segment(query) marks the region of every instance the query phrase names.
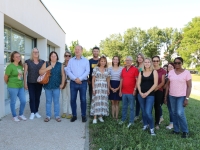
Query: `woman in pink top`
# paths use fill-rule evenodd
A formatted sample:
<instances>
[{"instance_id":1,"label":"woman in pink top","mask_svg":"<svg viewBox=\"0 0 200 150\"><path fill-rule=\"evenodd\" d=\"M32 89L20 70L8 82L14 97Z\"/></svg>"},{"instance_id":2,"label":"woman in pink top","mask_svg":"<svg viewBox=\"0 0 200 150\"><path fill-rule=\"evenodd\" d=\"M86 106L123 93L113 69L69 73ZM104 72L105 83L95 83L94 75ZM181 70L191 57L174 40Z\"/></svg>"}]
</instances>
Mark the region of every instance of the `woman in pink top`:
<instances>
[{"instance_id":1,"label":"woman in pink top","mask_svg":"<svg viewBox=\"0 0 200 150\"><path fill-rule=\"evenodd\" d=\"M169 90L169 98L173 115L174 120L173 121L174 131L171 133L175 134L179 134L180 130L179 126L180 126L183 133L182 136L182 138L184 138L188 137L188 127L186 117L184 111L184 106L185 108L188 104L189 97L191 92L192 83L191 79L191 75L189 71L182 68L183 63L183 59L181 57L177 57L174 61L175 69L170 71L168 75L168 85L167 90Z\"/></svg>"}]
</instances>

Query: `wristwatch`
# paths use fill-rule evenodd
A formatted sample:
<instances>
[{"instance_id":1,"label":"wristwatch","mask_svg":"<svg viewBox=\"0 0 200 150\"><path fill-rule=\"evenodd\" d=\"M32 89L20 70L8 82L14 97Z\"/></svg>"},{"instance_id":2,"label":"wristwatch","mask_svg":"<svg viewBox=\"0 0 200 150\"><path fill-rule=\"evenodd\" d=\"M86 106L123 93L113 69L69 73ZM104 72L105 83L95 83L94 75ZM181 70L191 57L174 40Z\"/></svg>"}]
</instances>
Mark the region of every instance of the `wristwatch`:
<instances>
[{"instance_id":1,"label":"wristwatch","mask_svg":"<svg viewBox=\"0 0 200 150\"><path fill-rule=\"evenodd\" d=\"M189 100L188 96L187 98L186 96L186 100Z\"/></svg>"}]
</instances>

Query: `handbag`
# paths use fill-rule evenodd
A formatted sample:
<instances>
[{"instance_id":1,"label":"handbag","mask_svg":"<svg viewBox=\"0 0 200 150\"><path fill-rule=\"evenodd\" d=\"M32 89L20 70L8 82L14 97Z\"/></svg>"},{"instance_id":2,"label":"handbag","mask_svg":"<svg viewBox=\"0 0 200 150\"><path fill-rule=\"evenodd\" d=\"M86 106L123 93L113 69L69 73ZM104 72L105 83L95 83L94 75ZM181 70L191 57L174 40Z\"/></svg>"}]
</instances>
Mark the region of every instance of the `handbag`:
<instances>
[{"instance_id":1,"label":"handbag","mask_svg":"<svg viewBox=\"0 0 200 150\"><path fill-rule=\"evenodd\" d=\"M45 74L41 75L37 78L37 82L41 84L47 84L49 82L49 78L51 74L50 70L48 70ZM48 64L49 66L49 61Z\"/></svg>"}]
</instances>

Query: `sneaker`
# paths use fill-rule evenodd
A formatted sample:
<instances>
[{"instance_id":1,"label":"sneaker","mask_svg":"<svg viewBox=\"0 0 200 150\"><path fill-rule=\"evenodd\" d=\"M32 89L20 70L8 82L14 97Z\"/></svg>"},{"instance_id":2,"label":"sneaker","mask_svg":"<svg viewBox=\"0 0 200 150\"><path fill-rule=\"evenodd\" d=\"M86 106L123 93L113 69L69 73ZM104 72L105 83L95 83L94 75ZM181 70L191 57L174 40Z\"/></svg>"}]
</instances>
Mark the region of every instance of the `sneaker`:
<instances>
[{"instance_id":1,"label":"sneaker","mask_svg":"<svg viewBox=\"0 0 200 150\"><path fill-rule=\"evenodd\" d=\"M158 131L160 129L159 126L160 125L156 125L155 129L156 128Z\"/></svg>"},{"instance_id":2,"label":"sneaker","mask_svg":"<svg viewBox=\"0 0 200 150\"><path fill-rule=\"evenodd\" d=\"M13 121L18 122L20 121L17 116L15 117L13 117Z\"/></svg>"},{"instance_id":3,"label":"sneaker","mask_svg":"<svg viewBox=\"0 0 200 150\"><path fill-rule=\"evenodd\" d=\"M41 118L41 115L37 112L36 111L35 115L37 118Z\"/></svg>"},{"instance_id":4,"label":"sneaker","mask_svg":"<svg viewBox=\"0 0 200 150\"><path fill-rule=\"evenodd\" d=\"M66 119L71 119L72 117L72 115L70 114L66 116Z\"/></svg>"},{"instance_id":5,"label":"sneaker","mask_svg":"<svg viewBox=\"0 0 200 150\"><path fill-rule=\"evenodd\" d=\"M143 126L143 129L142 130L144 131L148 129L148 125Z\"/></svg>"},{"instance_id":6,"label":"sneaker","mask_svg":"<svg viewBox=\"0 0 200 150\"><path fill-rule=\"evenodd\" d=\"M26 121L28 119L23 115L22 115L18 117L20 120Z\"/></svg>"},{"instance_id":7,"label":"sneaker","mask_svg":"<svg viewBox=\"0 0 200 150\"><path fill-rule=\"evenodd\" d=\"M96 124L97 123L97 119L93 119L93 124Z\"/></svg>"},{"instance_id":8,"label":"sneaker","mask_svg":"<svg viewBox=\"0 0 200 150\"><path fill-rule=\"evenodd\" d=\"M159 123L160 124L162 124L160 123L164 121L163 117L161 117Z\"/></svg>"},{"instance_id":9,"label":"sneaker","mask_svg":"<svg viewBox=\"0 0 200 150\"><path fill-rule=\"evenodd\" d=\"M154 129L150 129L150 132L152 136L155 136L156 135L154 131Z\"/></svg>"},{"instance_id":10,"label":"sneaker","mask_svg":"<svg viewBox=\"0 0 200 150\"><path fill-rule=\"evenodd\" d=\"M35 116L34 112L33 114L32 112L29 118L31 120L33 120Z\"/></svg>"},{"instance_id":11,"label":"sneaker","mask_svg":"<svg viewBox=\"0 0 200 150\"><path fill-rule=\"evenodd\" d=\"M184 138L188 138L189 134L190 133L184 132L183 133L181 137Z\"/></svg>"},{"instance_id":12,"label":"sneaker","mask_svg":"<svg viewBox=\"0 0 200 150\"><path fill-rule=\"evenodd\" d=\"M173 129L173 124L168 124L170 125L166 126L166 129L170 129L169 130Z\"/></svg>"},{"instance_id":13,"label":"sneaker","mask_svg":"<svg viewBox=\"0 0 200 150\"><path fill-rule=\"evenodd\" d=\"M127 128L131 128L129 127L133 126L133 123L129 123L127 127Z\"/></svg>"},{"instance_id":14,"label":"sneaker","mask_svg":"<svg viewBox=\"0 0 200 150\"><path fill-rule=\"evenodd\" d=\"M120 120L119 125L122 125L124 122L125 121L121 121Z\"/></svg>"},{"instance_id":15,"label":"sneaker","mask_svg":"<svg viewBox=\"0 0 200 150\"><path fill-rule=\"evenodd\" d=\"M104 122L103 118L101 117L98 118L100 122Z\"/></svg>"},{"instance_id":16,"label":"sneaker","mask_svg":"<svg viewBox=\"0 0 200 150\"><path fill-rule=\"evenodd\" d=\"M139 118L137 115L134 119L134 121L137 121Z\"/></svg>"},{"instance_id":17,"label":"sneaker","mask_svg":"<svg viewBox=\"0 0 200 150\"><path fill-rule=\"evenodd\" d=\"M66 113L64 113L60 116L63 118L66 118Z\"/></svg>"}]
</instances>

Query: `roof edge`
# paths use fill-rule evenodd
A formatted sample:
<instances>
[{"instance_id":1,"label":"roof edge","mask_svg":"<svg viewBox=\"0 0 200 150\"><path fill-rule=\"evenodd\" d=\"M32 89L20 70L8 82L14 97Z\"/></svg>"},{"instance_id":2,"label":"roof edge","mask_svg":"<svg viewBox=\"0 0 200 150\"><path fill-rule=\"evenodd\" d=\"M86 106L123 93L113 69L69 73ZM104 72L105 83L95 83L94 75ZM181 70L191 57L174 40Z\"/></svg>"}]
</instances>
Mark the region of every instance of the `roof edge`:
<instances>
[{"instance_id":1,"label":"roof edge","mask_svg":"<svg viewBox=\"0 0 200 150\"><path fill-rule=\"evenodd\" d=\"M42 4L52 17L55 21L65 34L66 34L62 27L60 25L51 13L47 8L43 2L41 1L43 0L39 0Z\"/></svg>"}]
</instances>

